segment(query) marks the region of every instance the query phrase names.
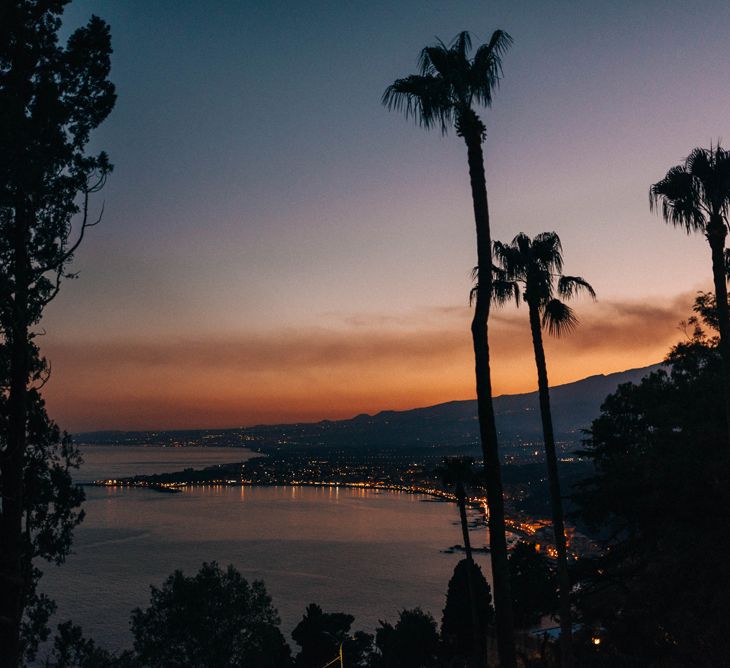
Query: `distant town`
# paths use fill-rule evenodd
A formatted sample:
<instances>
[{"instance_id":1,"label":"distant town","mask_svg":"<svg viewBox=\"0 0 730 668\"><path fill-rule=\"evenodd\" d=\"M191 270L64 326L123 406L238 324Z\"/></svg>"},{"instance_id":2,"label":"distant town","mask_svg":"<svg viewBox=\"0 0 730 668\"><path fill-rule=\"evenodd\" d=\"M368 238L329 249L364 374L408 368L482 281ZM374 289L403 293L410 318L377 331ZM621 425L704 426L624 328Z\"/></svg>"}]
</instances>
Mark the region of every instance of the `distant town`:
<instances>
[{"instance_id":1,"label":"distant town","mask_svg":"<svg viewBox=\"0 0 730 668\"><path fill-rule=\"evenodd\" d=\"M313 424L270 426L242 429L161 432L120 432L85 435L87 440L97 444L133 446L160 446L176 448L219 447L243 448L261 455L247 460L207 467L149 475L95 480L93 485L109 487L141 487L165 493L178 493L191 486L275 485L347 487L394 491L424 495L451 502L454 494L443 488L435 471L445 456L457 454L453 446L433 444L419 446L332 445L330 437L335 433L337 443L347 430L340 421ZM504 468L505 496L511 540L527 539L535 543L547 556L552 556L549 498L545 467L536 443L511 443ZM580 441L564 441L560 443L563 474L567 485L584 476L589 466L573 454ZM484 491L476 486L469 499L472 522L486 525L486 500ZM572 526L568 536L574 558L593 552L593 541ZM458 454L478 454L475 442L472 447L460 448Z\"/></svg>"},{"instance_id":2,"label":"distant town","mask_svg":"<svg viewBox=\"0 0 730 668\"><path fill-rule=\"evenodd\" d=\"M191 469L144 476L96 480L95 485L143 487L173 494L193 485L280 485L354 487L427 495L435 499L453 500L453 495L441 485L435 471L445 456L468 455L480 463L481 454L475 401L466 400L403 411L384 411L374 415L363 414L344 420L204 430L94 432L78 435L78 442L113 446L214 447L243 448L263 456L197 470ZM502 470L508 526L511 541L523 538L535 543L547 556L553 556L550 504L537 393L499 396L494 399L503 465ZM562 487L567 497L572 485L591 474L591 466L577 454L592 420L600 414L601 402L623 382L636 382L659 366L654 366L588 378L552 388L551 393ZM596 547L584 527L569 524L568 539L573 558L592 553ZM486 523L486 492L476 487L469 500L473 522ZM566 507L569 514L572 506L568 497Z\"/></svg>"}]
</instances>

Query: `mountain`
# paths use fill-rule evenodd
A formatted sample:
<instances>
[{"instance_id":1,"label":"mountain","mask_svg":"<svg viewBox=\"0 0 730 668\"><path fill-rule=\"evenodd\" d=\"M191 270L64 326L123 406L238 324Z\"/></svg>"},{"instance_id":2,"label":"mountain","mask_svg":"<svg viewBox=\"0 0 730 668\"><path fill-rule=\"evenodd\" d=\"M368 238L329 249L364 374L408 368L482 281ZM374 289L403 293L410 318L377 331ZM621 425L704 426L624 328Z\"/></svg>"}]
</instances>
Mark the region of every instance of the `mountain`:
<instances>
[{"instance_id":1,"label":"mountain","mask_svg":"<svg viewBox=\"0 0 730 668\"><path fill-rule=\"evenodd\" d=\"M76 440L81 443L124 444L130 445L154 443L168 445L242 445L266 449L293 448L341 449L356 448L402 448L475 449L479 442L476 400L449 402L427 407L401 411L383 411L373 415L362 414L350 419L312 423L261 425L244 429L158 431L154 432L96 432L76 435ZM622 383L638 381L662 365L657 365L604 375L597 375L551 388L551 400L556 440L573 446L582 439L582 432L599 414L602 401ZM505 453L541 440L542 432L537 391L530 393L498 396L493 400L501 446Z\"/></svg>"},{"instance_id":2,"label":"mountain","mask_svg":"<svg viewBox=\"0 0 730 668\"><path fill-rule=\"evenodd\" d=\"M601 405L607 396L615 391L620 384L629 383L637 383L651 373L661 368L661 364L604 375L594 375L581 380L553 387L549 391L555 431L557 440L579 440L582 436L582 430L588 428L593 420L599 415ZM524 394L504 395L494 398L494 404L498 429L503 439L542 437L542 428L540 418L538 392Z\"/></svg>"},{"instance_id":3,"label":"mountain","mask_svg":"<svg viewBox=\"0 0 730 668\"><path fill-rule=\"evenodd\" d=\"M433 406L402 411L383 411L373 415L362 414L348 420L328 421L290 425L262 425L247 430L250 434L269 441L276 437L281 444L314 445L325 447L468 447L478 443L477 400L447 402ZM599 414L602 401L622 383L637 382L662 365L656 365L605 375L596 375L574 382L551 388L551 402L556 440L575 443L581 440L583 432ZM498 396L493 400L501 446L522 445L542 438L542 432L537 391L530 393Z\"/></svg>"}]
</instances>

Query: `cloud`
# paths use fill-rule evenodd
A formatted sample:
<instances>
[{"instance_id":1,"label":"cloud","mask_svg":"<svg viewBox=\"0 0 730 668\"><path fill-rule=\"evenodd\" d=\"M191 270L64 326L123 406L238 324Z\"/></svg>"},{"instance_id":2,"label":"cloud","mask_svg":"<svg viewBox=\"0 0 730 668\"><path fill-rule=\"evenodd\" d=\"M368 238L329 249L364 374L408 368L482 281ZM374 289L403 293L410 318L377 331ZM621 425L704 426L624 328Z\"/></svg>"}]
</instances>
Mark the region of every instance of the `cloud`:
<instances>
[{"instance_id":1,"label":"cloud","mask_svg":"<svg viewBox=\"0 0 730 668\"><path fill-rule=\"evenodd\" d=\"M580 320L578 328L571 334L560 342L560 347L569 346L571 350L581 352L607 350L611 351L624 350L637 350L669 345L680 337L679 322L691 315L691 306L696 293L683 293L670 299L656 302L651 300L582 302L576 309ZM506 327L515 327L520 315L516 310L508 313L504 312L496 314L494 330L506 332ZM526 312L522 309L522 320L526 319Z\"/></svg>"},{"instance_id":2,"label":"cloud","mask_svg":"<svg viewBox=\"0 0 730 668\"><path fill-rule=\"evenodd\" d=\"M470 309L446 307L398 315L328 315L322 327L203 337L175 335L167 339L112 339L101 341L65 341L44 337L44 352L53 363L53 378L45 389L49 407L62 424L72 429L219 426L275 421L336 418L388 408L400 409L474 396L473 363L469 327ZM575 333L558 340L545 337L551 384L561 384L596 373L606 373L658 362L681 336L677 323L688 315L694 294L686 293L667 300L584 302L575 305L582 321ZM495 311L489 323L494 394L530 391L536 386L534 362L525 308Z\"/></svg>"},{"instance_id":3,"label":"cloud","mask_svg":"<svg viewBox=\"0 0 730 668\"><path fill-rule=\"evenodd\" d=\"M109 340L102 342L65 342L51 343L44 349L51 358L59 357L66 363L82 366L112 366L149 369L154 367L181 366L192 370L209 369L237 369L254 372L282 369L294 370L304 368L358 366L371 362L396 363L404 359L440 361L461 352L468 340L467 333L452 329L425 331L399 331L361 330L359 326L348 330L326 330L322 329L292 330L258 335L224 336L201 338L174 337L169 340Z\"/></svg>"}]
</instances>

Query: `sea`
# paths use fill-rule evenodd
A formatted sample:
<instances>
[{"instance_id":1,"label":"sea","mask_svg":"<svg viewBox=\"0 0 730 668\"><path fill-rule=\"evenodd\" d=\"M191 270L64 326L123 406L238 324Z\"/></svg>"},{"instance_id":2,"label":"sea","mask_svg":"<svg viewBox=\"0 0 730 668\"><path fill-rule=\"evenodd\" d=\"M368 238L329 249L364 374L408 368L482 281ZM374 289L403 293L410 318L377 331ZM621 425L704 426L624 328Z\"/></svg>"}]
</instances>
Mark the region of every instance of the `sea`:
<instances>
[{"instance_id":1,"label":"sea","mask_svg":"<svg viewBox=\"0 0 730 668\"><path fill-rule=\"evenodd\" d=\"M262 579L282 620L282 630L288 638L310 602L317 602L325 611L350 613L356 618L352 629L373 632L380 620L396 621L400 609L421 607L440 621L448 580L463 553L446 551L462 541L457 509L453 504L407 493L339 487L225 486L189 488L177 495L141 489L86 487L85 519L75 532L72 553L61 566L43 565L42 589L58 603L55 622L70 620L82 626L84 633L106 648L117 651L133 645L128 621L132 609L149 605L150 585L159 586L176 568L192 576L203 562L215 561L224 567L231 563L249 580ZM80 482L243 461L255 455L241 448L168 448L156 446L81 446L85 463L75 477ZM486 528L473 515L472 544L477 547L487 543ZM488 554L475 555L487 578L491 581Z\"/></svg>"}]
</instances>

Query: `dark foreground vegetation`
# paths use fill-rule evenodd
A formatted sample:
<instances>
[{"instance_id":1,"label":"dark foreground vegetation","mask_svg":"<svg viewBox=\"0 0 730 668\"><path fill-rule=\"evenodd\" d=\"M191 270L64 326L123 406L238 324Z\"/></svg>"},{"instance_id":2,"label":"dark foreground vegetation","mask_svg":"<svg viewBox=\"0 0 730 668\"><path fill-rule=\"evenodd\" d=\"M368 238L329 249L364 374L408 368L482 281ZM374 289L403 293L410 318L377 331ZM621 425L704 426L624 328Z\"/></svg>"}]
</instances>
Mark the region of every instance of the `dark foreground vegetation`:
<instances>
[{"instance_id":1,"label":"dark foreground vegetation","mask_svg":"<svg viewBox=\"0 0 730 668\"><path fill-rule=\"evenodd\" d=\"M470 34L463 32L449 45L439 42L421 52L418 73L395 81L382 98L387 107L404 112L426 128L454 129L466 148L477 244L472 333L482 469L477 475L467 458L446 460L439 474L459 506L467 557L454 568L440 621L420 609L402 610L395 620L380 622L373 635L353 629L353 616L309 605L288 643L263 582L248 583L235 568L206 563L191 577L177 571L152 591L149 606L130 613L134 647L118 656L108 652L69 620L50 628L55 604L40 592L43 566L61 565L71 550L73 529L83 518L83 493L69 475L80 462L78 450L46 413L41 391L51 370L36 344L43 312L71 273L70 264L87 230L101 221L91 202L112 170L106 154L86 151L92 133L112 111L116 96L110 79L111 41L109 27L96 16L60 43L61 16L69 0L19 0L0 4L0 560L0 668L40 665L50 668L143 667L295 667L430 668L544 666L705 667L727 665L726 612L730 586L725 567L730 541L730 320L727 297L728 253L725 247L730 207L730 154L718 145L697 149L650 188L650 200L667 222L704 235L710 247L714 291L699 294L683 340L669 352L666 367L635 384L622 385L605 400L579 454L588 472L567 489L559 471L542 335L569 331L577 321L563 300L591 287L581 278L562 275L562 250L556 233L544 233L531 240L520 233L510 245L492 243L483 156L487 129L477 111L491 105L502 75L502 60L513 40L500 29L472 53ZM548 484L543 494L551 509L555 564L526 542L507 550L504 481L492 398L488 328L490 307L509 298L526 301L536 366ZM472 559L465 519L466 488L478 484L487 489L493 591ZM599 554L576 559L566 553L565 509L603 545ZM548 616L561 622L557 641L528 631Z\"/></svg>"},{"instance_id":2,"label":"dark foreground vegetation","mask_svg":"<svg viewBox=\"0 0 730 668\"><path fill-rule=\"evenodd\" d=\"M477 643L487 639L494 620L490 587L478 566L467 558L458 563L450 580L440 623L429 613L418 608L402 610L393 622L381 621L373 634L355 630L353 616L340 612L325 612L315 602L309 605L291 635L295 651L291 650L279 628L280 620L262 581L247 582L233 566L223 569L214 563L204 563L198 573L189 577L177 570L159 587L152 587L149 608L132 611L130 623L134 640L134 649L120 654L112 654L83 636L82 630L68 622L60 625L45 665L49 668L99 668L106 666L117 668L186 666L192 668L254 666L258 668L321 668L329 665L368 668L411 668L467 665ZM530 587L514 601L520 620L530 623L554 607L554 594L546 561L529 545L513 553L511 564L515 572L529 572ZM527 639L526 644L546 650L544 643ZM471 616L469 602L471 594L478 603Z\"/></svg>"}]
</instances>

